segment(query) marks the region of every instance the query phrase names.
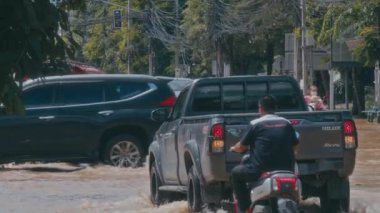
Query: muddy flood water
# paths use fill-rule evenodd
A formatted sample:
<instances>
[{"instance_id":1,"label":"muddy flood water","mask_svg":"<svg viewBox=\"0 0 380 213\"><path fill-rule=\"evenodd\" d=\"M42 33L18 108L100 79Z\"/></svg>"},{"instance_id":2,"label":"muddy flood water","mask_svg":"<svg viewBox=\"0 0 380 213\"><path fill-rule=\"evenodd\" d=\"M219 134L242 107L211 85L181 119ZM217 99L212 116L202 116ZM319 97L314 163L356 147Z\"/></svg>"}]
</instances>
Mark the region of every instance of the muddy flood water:
<instances>
[{"instance_id":1,"label":"muddy flood water","mask_svg":"<svg viewBox=\"0 0 380 213\"><path fill-rule=\"evenodd\" d=\"M36 164L29 163L16 165L5 165L0 170L0 212L101 212L157 212L168 213L187 212L186 201L175 202L156 208L149 202L149 179L147 167L135 169L122 169L101 165L92 166L84 165L75 166L63 163ZM351 206L352 212L380 212L380 135L380 124L373 124L363 120L356 120L359 133L359 146L355 171L351 178ZM318 205L318 199L309 199L303 205L309 206L312 212L319 212Z\"/></svg>"}]
</instances>

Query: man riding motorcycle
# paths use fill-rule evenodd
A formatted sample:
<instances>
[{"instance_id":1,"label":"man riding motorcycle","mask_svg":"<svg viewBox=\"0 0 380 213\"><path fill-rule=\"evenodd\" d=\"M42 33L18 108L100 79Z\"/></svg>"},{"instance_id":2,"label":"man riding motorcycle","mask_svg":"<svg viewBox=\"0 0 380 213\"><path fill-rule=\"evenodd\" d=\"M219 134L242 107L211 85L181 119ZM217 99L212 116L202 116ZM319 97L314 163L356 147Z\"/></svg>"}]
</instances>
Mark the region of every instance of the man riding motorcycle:
<instances>
[{"instance_id":1,"label":"man riding motorcycle","mask_svg":"<svg viewBox=\"0 0 380 213\"><path fill-rule=\"evenodd\" d=\"M250 201L249 190L246 184L249 182L257 181L261 174L262 173L277 170L281 170L294 171L295 157L296 148L299 143L294 129L288 120L273 114L275 113L276 105L274 97L267 95L260 99L258 103L260 118L251 121L250 126L239 142L230 148L230 151L239 153L243 153L249 150L250 158L249 162L247 163L236 166L232 171L231 176L234 193L238 202L239 211L244 212L250 207Z\"/></svg>"}]
</instances>

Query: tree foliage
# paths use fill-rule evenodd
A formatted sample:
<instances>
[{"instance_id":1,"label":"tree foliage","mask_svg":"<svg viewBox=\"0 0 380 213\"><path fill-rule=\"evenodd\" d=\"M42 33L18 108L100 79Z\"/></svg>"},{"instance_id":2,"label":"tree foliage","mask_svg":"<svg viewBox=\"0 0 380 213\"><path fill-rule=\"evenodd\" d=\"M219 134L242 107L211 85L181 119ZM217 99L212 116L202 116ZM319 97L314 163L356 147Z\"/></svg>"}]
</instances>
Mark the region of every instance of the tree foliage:
<instances>
[{"instance_id":1,"label":"tree foliage","mask_svg":"<svg viewBox=\"0 0 380 213\"><path fill-rule=\"evenodd\" d=\"M326 6L320 10L317 18L309 17L309 23L311 23L311 27L317 40L320 45L327 45L332 38L336 39L340 37L351 37L359 41L359 45L356 46L353 52L365 66L373 66L379 58L380 52L379 46L380 46L379 28L380 12L380 0L352 0L342 4L335 4Z\"/></svg>"},{"instance_id":2,"label":"tree foliage","mask_svg":"<svg viewBox=\"0 0 380 213\"><path fill-rule=\"evenodd\" d=\"M191 67L191 75L196 76L206 73L210 74L212 61L216 59L218 50L222 54L222 60L231 65L233 73L256 73L265 70L263 65L267 64L267 70L270 75L274 55L283 53L284 37L285 32L291 32L296 23L298 15L297 5L294 1L276 0L266 1L262 0L256 1L244 0L240 1L226 0L193 0L189 1L179 0L179 16L176 15L176 0L164 0L132 1L134 14L138 12L141 16L132 18L133 23L131 27L126 26L127 21L123 19L123 26L121 30L112 29L111 22L113 9L121 9L124 17L126 13L127 1L114 0L107 4L103 2L93 1L88 3L86 16L98 20L105 19L109 21L92 24L78 29L82 34L87 36L83 44L84 48L84 58L91 63L101 67L108 72L125 72L128 53L131 57L132 69L134 73L147 73L149 55L152 51L155 57L153 61L156 69L156 74L174 75L174 54L178 49L180 63ZM133 45L127 46L128 37Z\"/></svg>"},{"instance_id":3,"label":"tree foliage","mask_svg":"<svg viewBox=\"0 0 380 213\"><path fill-rule=\"evenodd\" d=\"M362 66L373 67L378 60L380 60L380 35L379 31L380 21L380 0L351 0L341 4L323 5L319 7L311 7L308 14L314 14L310 11L317 9L316 17L312 15L308 17L308 21L319 44L325 46L329 45L331 39L339 39L351 43L350 47L352 52L359 61ZM366 69L361 68L361 69L356 68L352 71L353 97L354 103L353 112L357 114L364 110L364 92L363 73Z\"/></svg>"},{"instance_id":4,"label":"tree foliage","mask_svg":"<svg viewBox=\"0 0 380 213\"><path fill-rule=\"evenodd\" d=\"M296 24L298 11L297 6L294 1L266 1L262 0L254 1L247 0L237 1L203 0L196 0L192 1L187 1L184 13L183 27L189 46L193 47L193 60L199 62L199 68L204 69L204 64L210 64L210 60L215 59L216 45L221 45L223 50L224 60L232 66L232 72L237 74L240 73L253 74L264 70L262 66L266 63L268 74L271 74L272 66L274 55L283 53L284 38L285 32L291 32Z\"/></svg>"},{"instance_id":5,"label":"tree foliage","mask_svg":"<svg viewBox=\"0 0 380 213\"><path fill-rule=\"evenodd\" d=\"M170 64L171 59L168 47L163 45L164 43L159 41L152 32L153 26L150 19L154 19L152 5L153 2L155 7L173 10L173 5L168 4L168 1L130 1L131 3L130 26L128 26L128 1L114 0L107 2L95 1L87 2L87 10L73 15L77 17L71 24L82 36L78 38L83 47L82 52L83 56L80 60L86 61L99 67L108 73L128 73L128 55L130 60L130 72L135 73L148 74L148 70L149 54L152 54L155 70L155 74L163 74L165 70ZM113 28L113 11L121 9L122 15L122 27L118 29Z\"/></svg>"},{"instance_id":6,"label":"tree foliage","mask_svg":"<svg viewBox=\"0 0 380 213\"><path fill-rule=\"evenodd\" d=\"M11 1L0 1L0 102L4 104L5 110L9 113L22 113L23 109L20 97L20 91L16 82L22 80L25 76L36 77L46 75L50 70L43 66L46 62L56 63L56 61L65 59L66 56L72 55L73 52L72 47L76 47L69 35L61 36L60 33L68 29L68 20L65 10L83 6L78 0L74 4L63 0L61 7L56 7L47 0L40 0L36 1L28 0L13 0Z\"/></svg>"}]
</instances>

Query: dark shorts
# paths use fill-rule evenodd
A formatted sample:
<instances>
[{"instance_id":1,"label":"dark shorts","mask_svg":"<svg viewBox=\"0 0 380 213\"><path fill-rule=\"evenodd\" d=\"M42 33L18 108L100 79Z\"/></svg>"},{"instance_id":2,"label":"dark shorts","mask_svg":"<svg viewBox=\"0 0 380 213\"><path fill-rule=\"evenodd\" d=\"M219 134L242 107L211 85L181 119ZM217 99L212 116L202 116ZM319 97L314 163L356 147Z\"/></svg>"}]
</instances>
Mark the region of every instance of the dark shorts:
<instances>
[{"instance_id":1,"label":"dark shorts","mask_svg":"<svg viewBox=\"0 0 380 213\"><path fill-rule=\"evenodd\" d=\"M253 182L258 180L261 174L260 170L253 167L252 165L248 164L242 164L233 168L232 172L231 173L231 179L235 195L238 201L239 209L244 212L250 205L250 201L249 190L247 187L246 183L249 182Z\"/></svg>"}]
</instances>

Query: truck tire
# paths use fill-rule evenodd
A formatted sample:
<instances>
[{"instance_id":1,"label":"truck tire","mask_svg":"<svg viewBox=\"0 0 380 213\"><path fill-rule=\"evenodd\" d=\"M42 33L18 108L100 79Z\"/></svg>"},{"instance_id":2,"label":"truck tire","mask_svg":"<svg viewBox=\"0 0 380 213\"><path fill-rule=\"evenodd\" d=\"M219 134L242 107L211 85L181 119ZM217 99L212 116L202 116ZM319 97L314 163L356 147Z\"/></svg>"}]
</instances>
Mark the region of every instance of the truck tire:
<instances>
[{"instance_id":1,"label":"truck tire","mask_svg":"<svg viewBox=\"0 0 380 213\"><path fill-rule=\"evenodd\" d=\"M119 167L130 167L134 168L141 167L143 163L141 162L143 161L142 150L140 144L141 144L139 140L133 136L124 134L125 135L119 135L112 138L108 141L104 150L103 154L105 163L111 164L111 165Z\"/></svg>"},{"instance_id":2,"label":"truck tire","mask_svg":"<svg viewBox=\"0 0 380 213\"><path fill-rule=\"evenodd\" d=\"M157 169L156 164L154 161L151 166L150 173L150 197L151 201L154 205L158 206L164 203L164 193L161 191L159 191L159 187L162 186L162 181L157 172Z\"/></svg>"},{"instance_id":3,"label":"truck tire","mask_svg":"<svg viewBox=\"0 0 380 213\"><path fill-rule=\"evenodd\" d=\"M349 193L346 198L335 199L333 198L329 198L327 189L326 188L328 187L324 187L322 190L320 197L321 212L337 213L348 212L349 212L350 200L350 198Z\"/></svg>"},{"instance_id":4,"label":"truck tire","mask_svg":"<svg viewBox=\"0 0 380 213\"><path fill-rule=\"evenodd\" d=\"M201 190L200 186L200 182L198 176L195 171L193 167L192 166L189 170L188 175L187 195L188 206L189 212L193 213L196 212L200 212L202 207Z\"/></svg>"},{"instance_id":5,"label":"truck tire","mask_svg":"<svg viewBox=\"0 0 380 213\"><path fill-rule=\"evenodd\" d=\"M329 199L325 197L321 197L320 199L321 207L321 212L327 212L336 213L349 212L349 202L347 198L343 199Z\"/></svg>"}]
</instances>

